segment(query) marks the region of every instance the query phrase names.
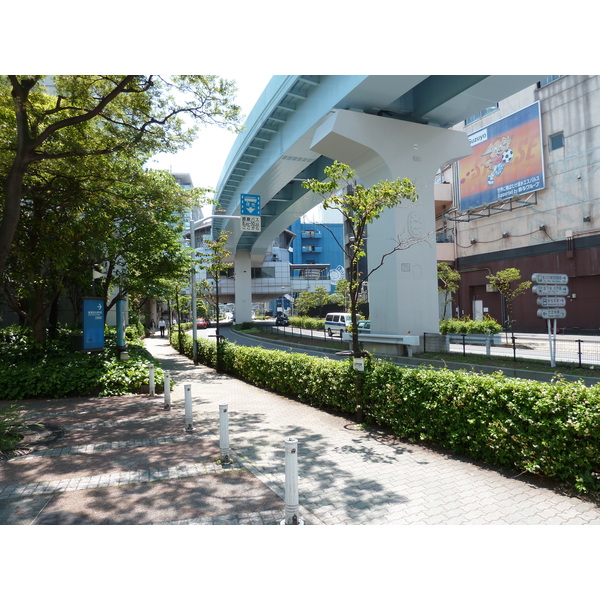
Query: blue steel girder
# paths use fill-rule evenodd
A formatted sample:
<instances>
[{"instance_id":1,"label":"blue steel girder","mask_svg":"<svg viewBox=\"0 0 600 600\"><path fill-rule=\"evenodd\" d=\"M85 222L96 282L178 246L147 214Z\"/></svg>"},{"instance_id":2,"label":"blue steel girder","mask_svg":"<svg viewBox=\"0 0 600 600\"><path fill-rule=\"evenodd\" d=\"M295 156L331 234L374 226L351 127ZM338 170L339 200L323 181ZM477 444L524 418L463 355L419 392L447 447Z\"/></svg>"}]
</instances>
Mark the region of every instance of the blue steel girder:
<instances>
[{"instance_id":1,"label":"blue steel girder","mask_svg":"<svg viewBox=\"0 0 600 600\"><path fill-rule=\"evenodd\" d=\"M239 231L239 221L217 220L212 226L216 235L221 229L235 232L230 238L229 250L235 255L236 248L250 249L257 261L282 231L322 200L300 186L304 178L322 178L324 166L333 162L310 150L314 132L332 110L344 109L447 128L540 80L541 75L430 75L301 75L297 76L275 76L269 83L246 121L244 131L238 135L223 170L217 192L220 214L239 215L240 194L260 194L262 209L262 231L258 233L243 233Z\"/></svg>"}]
</instances>

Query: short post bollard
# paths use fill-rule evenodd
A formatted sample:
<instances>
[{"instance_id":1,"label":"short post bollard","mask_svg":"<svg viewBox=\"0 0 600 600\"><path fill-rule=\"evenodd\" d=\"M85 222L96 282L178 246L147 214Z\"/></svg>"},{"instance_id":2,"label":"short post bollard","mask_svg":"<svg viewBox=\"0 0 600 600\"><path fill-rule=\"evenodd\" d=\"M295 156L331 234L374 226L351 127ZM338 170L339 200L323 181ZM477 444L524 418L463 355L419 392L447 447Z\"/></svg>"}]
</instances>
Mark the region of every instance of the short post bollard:
<instances>
[{"instance_id":1,"label":"short post bollard","mask_svg":"<svg viewBox=\"0 0 600 600\"><path fill-rule=\"evenodd\" d=\"M170 384L170 371L164 371L164 410L170 410L171 408L170 391L171 393Z\"/></svg>"},{"instance_id":2,"label":"short post bollard","mask_svg":"<svg viewBox=\"0 0 600 600\"><path fill-rule=\"evenodd\" d=\"M148 368L149 366L149 395L154 397L155 393L155 382L154 378L155 370L154 364L150 363L149 362Z\"/></svg>"},{"instance_id":3,"label":"short post bollard","mask_svg":"<svg viewBox=\"0 0 600 600\"><path fill-rule=\"evenodd\" d=\"M299 517L298 471L297 458L297 440L290 438L285 441L285 507L284 520L279 524L284 525L303 525L304 523Z\"/></svg>"},{"instance_id":4,"label":"short post bollard","mask_svg":"<svg viewBox=\"0 0 600 600\"><path fill-rule=\"evenodd\" d=\"M229 434L228 417L228 404L219 405L220 412L219 416L220 430L220 455L223 462L230 462Z\"/></svg>"},{"instance_id":5,"label":"short post bollard","mask_svg":"<svg viewBox=\"0 0 600 600\"><path fill-rule=\"evenodd\" d=\"M192 432L194 429L193 425L192 412L192 403L191 388L191 384L184 384L185 408L185 432Z\"/></svg>"}]
</instances>

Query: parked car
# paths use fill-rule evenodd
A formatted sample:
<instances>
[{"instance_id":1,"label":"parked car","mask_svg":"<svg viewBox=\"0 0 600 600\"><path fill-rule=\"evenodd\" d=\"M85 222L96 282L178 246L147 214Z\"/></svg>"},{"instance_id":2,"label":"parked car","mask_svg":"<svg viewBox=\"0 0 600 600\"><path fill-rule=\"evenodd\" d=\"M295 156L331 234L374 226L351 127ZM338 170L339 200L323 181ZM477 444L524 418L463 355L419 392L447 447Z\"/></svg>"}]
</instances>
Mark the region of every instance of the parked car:
<instances>
[{"instance_id":1,"label":"parked car","mask_svg":"<svg viewBox=\"0 0 600 600\"><path fill-rule=\"evenodd\" d=\"M289 320L288 316L283 314L279 314L276 318L276 325L281 326L288 326L289 324Z\"/></svg>"},{"instance_id":2,"label":"parked car","mask_svg":"<svg viewBox=\"0 0 600 600\"><path fill-rule=\"evenodd\" d=\"M357 328L359 333L370 333L370 320L359 320L357 324Z\"/></svg>"},{"instance_id":3,"label":"parked car","mask_svg":"<svg viewBox=\"0 0 600 600\"><path fill-rule=\"evenodd\" d=\"M197 329L205 329L208 327L208 323L206 319L202 318L198 318L196 321L196 325Z\"/></svg>"}]
</instances>

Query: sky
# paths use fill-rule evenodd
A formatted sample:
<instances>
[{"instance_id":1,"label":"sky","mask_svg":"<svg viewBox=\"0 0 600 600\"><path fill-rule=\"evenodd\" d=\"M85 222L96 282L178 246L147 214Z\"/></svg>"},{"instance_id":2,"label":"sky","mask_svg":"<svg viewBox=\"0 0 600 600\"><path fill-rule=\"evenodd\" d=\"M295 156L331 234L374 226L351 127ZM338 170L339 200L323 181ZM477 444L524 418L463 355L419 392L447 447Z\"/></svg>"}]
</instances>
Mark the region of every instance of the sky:
<instances>
[{"instance_id":1,"label":"sky","mask_svg":"<svg viewBox=\"0 0 600 600\"><path fill-rule=\"evenodd\" d=\"M163 169L175 173L190 173L194 187L208 187L216 190L221 172L237 135L215 125L205 127L199 134L197 139L190 148L181 151L175 154L163 154L155 156L148 164L151 168ZM261 73L247 73L239 74L217 73L220 77L236 81L238 89L236 101L241 107L244 118L248 116L262 92L270 80L272 75Z\"/></svg>"}]
</instances>

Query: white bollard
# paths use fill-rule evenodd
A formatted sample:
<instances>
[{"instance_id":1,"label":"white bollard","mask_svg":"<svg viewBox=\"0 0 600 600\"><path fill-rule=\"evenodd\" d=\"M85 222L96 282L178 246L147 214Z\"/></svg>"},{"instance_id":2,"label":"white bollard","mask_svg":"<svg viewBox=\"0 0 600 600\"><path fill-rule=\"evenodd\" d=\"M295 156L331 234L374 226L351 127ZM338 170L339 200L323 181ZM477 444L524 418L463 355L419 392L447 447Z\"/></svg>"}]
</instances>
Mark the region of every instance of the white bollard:
<instances>
[{"instance_id":1,"label":"white bollard","mask_svg":"<svg viewBox=\"0 0 600 600\"><path fill-rule=\"evenodd\" d=\"M220 453L221 459L225 462L230 462L229 434L228 417L228 404L219 405L220 412L219 416L220 430Z\"/></svg>"},{"instance_id":2,"label":"white bollard","mask_svg":"<svg viewBox=\"0 0 600 600\"><path fill-rule=\"evenodd\" d=\"M149 395L154 397L155 393L155 384L154 377L155 369L154 364L150 363L149 364Z\"/></svg>"},{"instance_id":3,"label":"white bollard","mask_svg":"<svg viewBox=\"0 0 600 600\"><path fill-rule=\"evenodd\" d=\"M191 388L191 384L184 384L185 406L185 432L191 432L194 430L192 416L192 403Z\"/></svg>"},{"instance_id":4,"label":"white bollard","mask_svg":"<svg viewBox=\"0 0 600 600\"><path fill-rule=\"evenodd\" d=\"M164 375L164 410L171 410L170 391L171 393L170 384L170 372L165 370Z\"/></svg>"},{"instance_id":5,"label":"white bollard","mask_svg":"<svg viewBox=\"0 0 600 600\"><path fill-rule=\"evenodd\" d=\"M289 438L285 442L285 508L284 519L280 525L303 525L304 523L299 517L298 471L297 456L297 440Z\"/></svg>"}]
</instances>

